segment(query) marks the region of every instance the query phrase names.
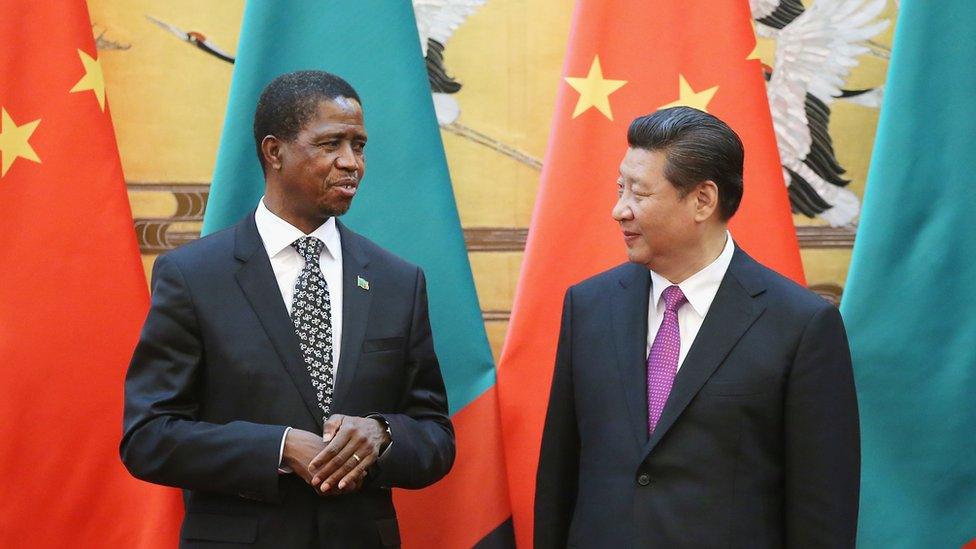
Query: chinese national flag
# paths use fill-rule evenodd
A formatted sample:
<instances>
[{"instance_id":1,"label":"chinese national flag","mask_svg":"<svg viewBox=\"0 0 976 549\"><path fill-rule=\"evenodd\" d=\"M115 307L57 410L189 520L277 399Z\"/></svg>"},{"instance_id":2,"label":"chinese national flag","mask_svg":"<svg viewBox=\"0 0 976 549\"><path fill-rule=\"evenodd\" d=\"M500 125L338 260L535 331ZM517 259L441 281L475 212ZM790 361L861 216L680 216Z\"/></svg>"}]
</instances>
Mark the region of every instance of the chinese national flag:
<instances>
[{"instance_id":1,"label":"chinese national flag","mask_svg":"<svg viewBox=\"0 0 976 549\"><path fill-rule=\"evenodd\" d=\"M0 547L174 547L182 508L177 491L147 484L130 477L119 460L125 370L148 306L147 287L141 264L89 16L84 0L51 2L0 0L0 261L0 478L4 484L0 501Z\"/></svg>"},{"instance_id":2,"label":"chinese national flag","mask_svg":"<svg viewBox=\"0 0 976 549\"><path fill-rule=\"evenodd\" d=\"M802 284L803 273L777 149L747 0L694 0L626 1L578 0L576 7L554 119L508 335L499 366L498 384L518 546L531 547L535 474L559 327L562 298L568 286L627 260L620 230L611 217L619 164L626 151L626 129L633 118L670 106L685 105L708 111L725 121L739 134L745 145L745 192L741 206L730 225L736 242L759 261Z\"/></svg>"}]
</instances>

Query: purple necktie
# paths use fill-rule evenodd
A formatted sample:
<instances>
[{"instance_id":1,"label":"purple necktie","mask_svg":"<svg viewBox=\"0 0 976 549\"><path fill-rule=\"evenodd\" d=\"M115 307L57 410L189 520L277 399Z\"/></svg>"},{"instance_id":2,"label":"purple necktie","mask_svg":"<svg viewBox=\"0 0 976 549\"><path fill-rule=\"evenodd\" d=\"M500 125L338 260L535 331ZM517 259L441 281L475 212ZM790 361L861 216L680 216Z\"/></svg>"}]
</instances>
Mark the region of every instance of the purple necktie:
<instances>
[{"instance_id":1,"label":"purple necktie","mask_svg":"<svg viewBox=\"0 0 976 549\"><path fill-rule=\"evenodd\" d=\"M652 435L656 427L671 391L677 369L680 349L680 336L677 310L688 300L677 285L671 285L663 291L665 306L664 316L653 343L647 361L648 423L648 435Z\"/></svg>"}]
</instances>

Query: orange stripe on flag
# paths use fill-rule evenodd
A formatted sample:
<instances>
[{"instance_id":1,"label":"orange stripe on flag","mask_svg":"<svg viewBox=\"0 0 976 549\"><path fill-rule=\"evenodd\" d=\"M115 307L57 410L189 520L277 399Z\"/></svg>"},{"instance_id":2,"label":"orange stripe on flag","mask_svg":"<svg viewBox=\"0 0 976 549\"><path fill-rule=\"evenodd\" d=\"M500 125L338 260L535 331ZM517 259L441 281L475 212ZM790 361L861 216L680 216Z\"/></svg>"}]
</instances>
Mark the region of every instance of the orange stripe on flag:
<instances>
[{"instance_id":1,"label":"orange stripe on flag","mask_svg":"<svg viewBox=\"0 0 976 549\"><path fill-rule=\"evenodd\" d=\"M394 490L394 499L400 523L403 546L407 548L437 547L443 549L470 548L510 517L508 490L503 460L496 390L494 386L451 417L456 430L457 458L453 469L444 479L420 491Z\"/></svg>"}]
</instances>

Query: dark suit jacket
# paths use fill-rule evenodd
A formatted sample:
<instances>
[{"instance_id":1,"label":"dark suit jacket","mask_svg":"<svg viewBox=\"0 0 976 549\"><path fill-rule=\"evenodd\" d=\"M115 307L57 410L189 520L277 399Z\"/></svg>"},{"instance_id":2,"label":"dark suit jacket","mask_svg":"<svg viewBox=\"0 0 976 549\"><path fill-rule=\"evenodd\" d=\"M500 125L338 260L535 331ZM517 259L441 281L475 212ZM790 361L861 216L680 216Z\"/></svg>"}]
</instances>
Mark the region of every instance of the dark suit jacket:
<instances>
[{"instance_id":1,"label":"dark suit jacket","mask_svg":"<svg viewBox=\"0 0 976 549\"><path fill-rule=\"evenodd\" d=\"M738 248L702 326L679 371L653 438L647 436L646 345L650 274L644 265L624 264L570 288L566 296L555 369L538 470L535 509L535 547L642 547L681 548L854 547L859 485L859 438L857 409L848 344L839 311L823 299L760 265Z\"/></svg>"},{"instance_id":2,"label":"dark suit jacket","mask_svg":"<svg viewBox=\"0 0 976 549\"><path fill-rule=\"evenodd\" d=\"M423 272L339 224L343 257L343 330L332 412L350 415L380 414L390 423L393 445L369 473L364 491L336 497L320 497L296 475L277 473L280 445L286 425L322 434L322 418L298 342L252 214L237 226L193 242L158 258L153 271L152 304L126 378L122 460L134 476L155 483L183 488L186 514L181 533L182 547L207 547L216 542L232 542L263 547L365 547L398 545L399 533L389 487L420 488L443 478L453 464L455 449L444 386L432 342ZM358 276L370 282L368 291L357 285Z\"/></svg>"}]
</instances>

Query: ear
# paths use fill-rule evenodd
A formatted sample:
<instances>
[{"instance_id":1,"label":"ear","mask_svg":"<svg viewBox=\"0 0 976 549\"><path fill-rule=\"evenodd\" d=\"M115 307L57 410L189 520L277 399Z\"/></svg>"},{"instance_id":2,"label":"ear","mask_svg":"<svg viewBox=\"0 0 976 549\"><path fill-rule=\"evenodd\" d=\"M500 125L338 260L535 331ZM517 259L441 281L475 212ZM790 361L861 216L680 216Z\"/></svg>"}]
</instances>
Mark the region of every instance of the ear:
<instances>
[{"instance_id":1,"label":"ear","mask_svg":"<svg viewBox=\"0 0 976 549\"><path fill-rule=\"evenodd\" d=\"M264 163L267 168L271 170L275 170L280 169L282 162L282 142L276 137L272 135L267 135L262 139L261 146L261 151L264 159Z\"/></svg>"},{"instance_id":2,"label":"ear","mask_svg":"<svg viewBox=\"0 0 976 549\"><path fill-rule=\"evenodd\" d=\"M715 213L718 208L718 202L719 194L717 186L712 180L706 180L696 186L692 193L695 204L695 221L702 222L708 219Z\"/></svg>"}]
</instances>

